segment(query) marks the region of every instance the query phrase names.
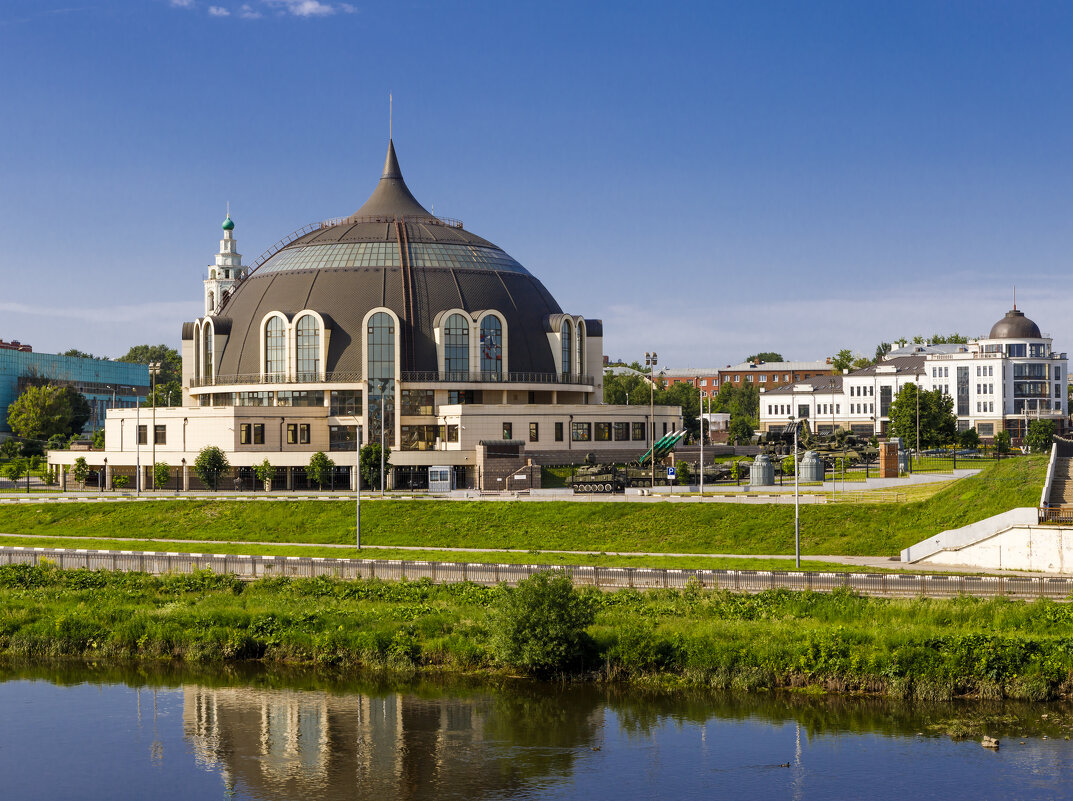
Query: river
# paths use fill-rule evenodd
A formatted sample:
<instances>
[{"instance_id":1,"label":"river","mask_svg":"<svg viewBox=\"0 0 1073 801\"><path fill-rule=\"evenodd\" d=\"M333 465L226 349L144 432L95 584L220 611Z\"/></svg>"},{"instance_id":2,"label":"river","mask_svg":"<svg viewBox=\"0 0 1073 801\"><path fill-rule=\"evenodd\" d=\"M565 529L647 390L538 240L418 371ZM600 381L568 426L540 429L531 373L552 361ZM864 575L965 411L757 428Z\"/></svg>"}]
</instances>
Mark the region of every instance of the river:
<instances>
[{"instance_id":1,"label":"river","mask_svg":"<svg viewBox=\"0 0 1073 801\"><path fill-rule=\"evenodd\" d=\"M0 797L9 801L28 799L265 799L650 799L1052 799L1073 797L1073 707L1067 704L957 703L914 705L883 700L789 694L664 693L509 682L494 685L456 681L349 680L301 673L231 672L215 675L66 666L0 669ZM980 730L1001 738L998 752L980 747ZM974 736L957 741L949 735L971 729Z\"/></svg>"}]
</instances>

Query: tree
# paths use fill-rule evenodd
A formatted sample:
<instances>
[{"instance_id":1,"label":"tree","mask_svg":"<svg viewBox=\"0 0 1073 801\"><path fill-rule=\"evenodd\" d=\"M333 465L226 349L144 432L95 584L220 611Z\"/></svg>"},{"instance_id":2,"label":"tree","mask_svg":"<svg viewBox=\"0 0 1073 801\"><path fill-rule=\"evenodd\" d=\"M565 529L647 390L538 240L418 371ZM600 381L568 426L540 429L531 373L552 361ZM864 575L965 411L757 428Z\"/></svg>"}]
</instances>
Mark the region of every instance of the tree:
<instances>
[{"instance_id":1,"label":"tree","mask_svg":"<svg viewBox=\"0 0 1073 801\"><path fill-rule=\"evenodd\" d=\"M156 463L153 468L153 485L154 489L159 489L166 486L170 479L171 475L171 469L169 464L161 461Z\"/></svg>"},{"instance_id":2,"label":"tree","mask_svg":"<svg viewBox=\"0 0 1073 801\"><path fill-rule=\"evenodd\" d=\"M254 473L258 481L262 483L266 491L271 490L271 483L275 474L275 469L266 457L263 462L253 467Z\"/></svg>"},{"instance_id":3,"label":"tree","mask_svg":"<svg viewBox=\"0 0 1073 801\"><path fill-rule=\"evenodd\" d=\"M81 489L85 489L85 484L88 478L90 471L87 461L84 457L78 457L73 464L71 472L72 477L77 481Z\"/></svg>"},{"instance_id":4,"label":"tree","mask_svg":"<svg viewBox=\"0 0 1073 801\"><path fill-rule=\"evenodd\" d=\"M832 368L839 373L852 367L854 356L851 350L847 349L841 349L838 353L831 357Z\"/></svg>"},{"instance_id":5,"label":"tree","mask_svg":"<svg viewBox=\"0 0 1073 801\"><path fill-rule=\"evenodd\" d=\"M318 451L312 455L307 470L307 476L310 481L317 484L318 488L323 489L324 485L330 483L333 469L336 463L322 452Z\"/></svg>"},{"instance_id":6,"label":"tree","mask_svg":"<svg viewBox=\"0 0 1073 801\"><path fill-rule=\"evenodd\" d=\"M993 442L996 452L1000 454L1005 454L1009 452L1011 447L1011 437L1008 431L1002 430L995 434Z\"/></svg>"},{"instance_id":7,"label":"tree","mask_svg":"<svg viewBox=\"0 0 1073 801\"><path fill-rule=\"evenodd\" d=\"M125 475L115 475L112 480L112 485L115 489L122 490L128 486L130 482L130 477Z\"/></svg>"},{"instance_id":8,"label":"tree","mask_svg":"<svg viewBox=\"0 0 1073 801\"><path fill-rule=\"evenodd\" d=\"M664 388L658 388L655 393L655 406L680 406L682 410L683 426L693 438L699 437L699 425L700 395L699 390L690 383L679 382Z\"/></svg>"},{"instance_id":9,"label":"tree","mask_svg":"<svg viewBox=\"0 0 1073 801\"><path fill-rule=\"evenodd\" d=\"M70 411L69 434L80 434L93 415L86 397L70 386L64 386L59 390L59 394L67 404Z\"/></svg>"},{"instance_id":10,"label":"tree","mask_svg":"<svg viewBox=\"0 0 1073 801\"><path fill-rule=\"evenodd\" d=\"M865 368L871 366L874 362L863 355L859 355L854 358L851 367L852 370L856 370Z\"/></svg>"},{"instance_id":11,"label":"tree","mask_svg":"<svg viewBox=\"0 0 1073 801\"><path fill-rule=\"evenodd\" d=\"M10 459L19 455L22 449L22 443L13 438L8 438L1 442L0 443L0 456Z\"/></svg>"},{"instance_id":12,"label":"tree","mask_svg":"<svg viewBox=\"0 0 1073 801\"><path fill-rule=\"evenodd\" d=\"M746 357L745 362L763 362L767 363L774 362L781 362L785 361L781 353L774 352L762 352Z\"/></svg>"},{"instance_id":13,"label":"tree","mask_svg":"<svg viewBox=\"0 0 1073 801\"><path fill-rule=\"evenodd\" d=\"M21 457L17 457L10 460L4 468L4 475L13 481L17 483L19 479L28 474L28 461Z\"/></svg>"},{"instance_id":14,"label":"tree","mask_svg":"<svg viewBox=\"0 0 1073 801\"><path fill-rule=\"evenodd\" d=\"M207 446L200 451L194 463L195 475L207 486L211 486L214 491L218 488L219 475L230 467L229 463L223 451L215 446Z\"/></svg>"},{"instance_id":15,"label":"tree","mask_svg":"<svg viewBox=\"0 0 1073 801\"><path fill-rule=\"evenodd\" d=\"M97 360L108 360L108 357L98 356L72 348L62 353L61 355L67 357L73 357Z\"/></svg>"},{"instance_id":16,"label":"tree","mask_svg":"<svg viewBox=\"0 0 1073 801\"><path fill-rule=\"evenodd\" d=\"M37 386L26 386L22 393L9 405L7 419L12 430L21 437L34 440L47 440L56 434L69 435L72 415L67 396L57 387L51 385Z\"/></svg>"},{"instance_id":17,"label":"tree","mask_svg":"<svg viewBox=\"0 0 1073 801\"><path fill-rule=\"evenodd\" d=\"M493 616L491 628L494 653L501 662L537 676L545 677L564 671L578 663L591 641L586 630L595 618L593 607L587 598L579 594L568 577L563 572L539 572L520 582L516 588L505 588Z\"/></svg>"},{"instance_id":18,"label":"tree","mask_svg":"<svg viewBox=\"0 0 1073 801\"><path fill-rule=\"evenodd\" d=\"M646 378L633 374L616 374L609 372L605 372L604 379L604 403L619 405L638 405L647 404L649 399L649 384Z\"/></svg>"},{"instance_id":19,"label":"tree","mask_svg":"<svg viewBox=\"0 0 1073 801\"><path fill-rule=\"evenodd\" d=\"M362 447L360 455L360 475L369 487L380 487L381 477L380 467L381 463L381 448L379 442L374 442ZM384 452L384 464L386 469L390 463L390 457L391 451L390 447L385 445Z\"/></svg>"},{"instance_id":20,"label":"tree","mask_svg":"<svg viewBox=\"0 0 1073 801\"><path fill-rule=\"evenodd\" d=\"M47 445L47 450L63 450L69 448L69 437L64 434L55 434L49 438Z\"/></svg>"},{"instance_id":21,"label":"tree","mask_svg":"<svg viewBox=\"0 0 1073 801\"><path fill-rule=\"evenodd\" d=\"M880 342L876 348L874 361L878 362L884 359L892 350L892 344L887 342Z\"/></svg>"},{"instance_id":22,"label":"tree","mask_svg":"<svg viewBox=\"0 0 1073 801\"><path fill-rule=\"evenodd\" d=\"M920 448L954 442L957 435L957 419L953 411L953 399L937 389L929 391L920 391L916 384L908 383L902 387L893 400L888 413L890 420L889 435L901 437L908 448L918 448L917 438L918 412L917 396L919 391L919 416Z\"/></svg>"},{"instance_id":23,"label":"tree","mask_svg":"<svg viewBox=\"0 0 1073 801\"><path fill-rule=\"evenodd\" d=\"M105 449L105 428L100 428L93 432L92 443L93 449L100 450Z\"/></svg>"},{"instance_id":24,"label":"tree","mask_svg":"<svg viewBox=\"0 0 1073 801\"><path fill-rule=\"evenodd\" d=\"M961 447L969 449L977 449L980 445L980 438L976 428L969 428L960 432L958 437Z\"/></svg>"},{"instance_id":25,"label":"tree","mask_svg":"<svg viewBox=\"0 0 1073 801\"><path fill-rule=\"evenodd\" d=\"M1037 419L1030 422L1028 428L1027 434L1024 441L1026 446L1028 446L1031 452L1043 452L1049 450L1052 444L1055 431L1054 422L1050 420Z\"/></svg>"},{"instance_id":26,"label":"tree","mask_svg":"<svg viewBox=\"0 0 1073 801\"><path fill-rule=\"evenodd\" d=\"M731 419L728 429L728 438L731 442L738 443L748 442L753 434L753 428L746 419L739 417Z\"/></svg>"},{"instance_id":27,"label":"tree","mask_svg":"<svg viewBox=\"0 0 1073 801\"><path fill-rule=\"evenodd\" d=\"M181 381L182 361L178 351L163 344L158 345L140 345L132 347L127 354L117 360L122 362L148 365L152 362L160 362L162 371L156 376L156 394L147 399L146 406L165 406L168 402L168 393L171 392L175 401L181 399Z\"/></svg>"}]
</instances>

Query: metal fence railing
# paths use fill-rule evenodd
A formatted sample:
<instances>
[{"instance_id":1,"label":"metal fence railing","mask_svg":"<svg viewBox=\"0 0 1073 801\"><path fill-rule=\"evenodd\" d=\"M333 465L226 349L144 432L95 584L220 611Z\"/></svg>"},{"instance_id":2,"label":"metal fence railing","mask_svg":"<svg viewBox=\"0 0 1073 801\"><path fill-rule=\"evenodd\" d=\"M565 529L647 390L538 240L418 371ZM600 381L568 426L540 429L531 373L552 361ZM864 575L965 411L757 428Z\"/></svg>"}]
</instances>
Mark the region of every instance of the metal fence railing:
<instances>
[{"instance_id":1,"label":"metal fence railing","mask_svg":"<svg viewBox=\"0 0 1073 801\"><path fill-rule=\"evenodd\" d=\"M152 574L189 573L200 570L234 574L242 578L331 576L343 579L428 580L438 583L471 582L488 585L503 583L514 585L536 573L552 569L564 571L576 585L610 590L623 589L686 588L692 581L706 588L753 593L771 589L828 592L844 588L866 595L889 597L920 597L941 598L958 596L1067 599L1073 592L1073 579L1060 577L847 573L740 570L609 567L571 565L553 568L546 565L501 564L238 555L187 553L129 552L0 546L0 564L41 564L45 559L61 568L143 572Z\"/></svg>"}]
</instances>

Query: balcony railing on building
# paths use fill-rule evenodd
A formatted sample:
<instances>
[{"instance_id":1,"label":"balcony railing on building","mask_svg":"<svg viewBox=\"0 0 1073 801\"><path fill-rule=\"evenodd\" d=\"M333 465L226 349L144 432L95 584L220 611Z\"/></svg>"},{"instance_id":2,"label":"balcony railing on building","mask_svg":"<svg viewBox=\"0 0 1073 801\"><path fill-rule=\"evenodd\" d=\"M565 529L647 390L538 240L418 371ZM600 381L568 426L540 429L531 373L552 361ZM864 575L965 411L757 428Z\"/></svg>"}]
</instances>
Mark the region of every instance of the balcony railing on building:
<instances>
[{"instance_id":1,"label":"balcony railing on building","mask_svg":"<svg viewBox=\"0 0 1073 801\"><path fill-rule=\"evenodd\" d=\"M593 375L527 372L498 373L494 372L421 371L403 371L400 377L401 382L418 383L481 383L504 384L508 383L569 385L592 386L596 382ZM316 373L300 373L293 375L279 373L219 375L211 378L191 378L189 387L193 389L218 386L314 383L357 383L363 380L360 372L334 372L325 374L321 379Z\"/></svg>"}]
</instances>

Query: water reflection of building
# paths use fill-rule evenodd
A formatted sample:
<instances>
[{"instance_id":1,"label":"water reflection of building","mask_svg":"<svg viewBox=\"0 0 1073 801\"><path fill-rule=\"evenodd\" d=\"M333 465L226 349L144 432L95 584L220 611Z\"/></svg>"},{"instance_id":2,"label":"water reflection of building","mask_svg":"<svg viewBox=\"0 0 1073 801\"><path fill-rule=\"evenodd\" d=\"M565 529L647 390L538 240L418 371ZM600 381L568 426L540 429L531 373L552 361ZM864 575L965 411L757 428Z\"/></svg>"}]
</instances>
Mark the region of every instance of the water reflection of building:
<instances>
[{"instance_id":1,"label":"water reflection of building","mask_svg":"<svg viewBox=\"0 0 1073 801\"><path fill-rule=\"evenodd\" d=\"M571 774L576 753L594 744L603 714L589 706L574 713L553 710L552 699L534 699L533 704L500 703L495 697L425 699L399 692L381 696L328 694L323 692L234 688L217 689L184 687L183 730L201 766L220 771L229 786L247 790L257 799L341 798L361 787L362 796L380 794L385 799L426 797L448 788L452 794L479 797L546 783ZM541 715L552 715L553 719L541 724ZM515 722L517 715L536 718Z\"/></svg>"}]
</instances>

